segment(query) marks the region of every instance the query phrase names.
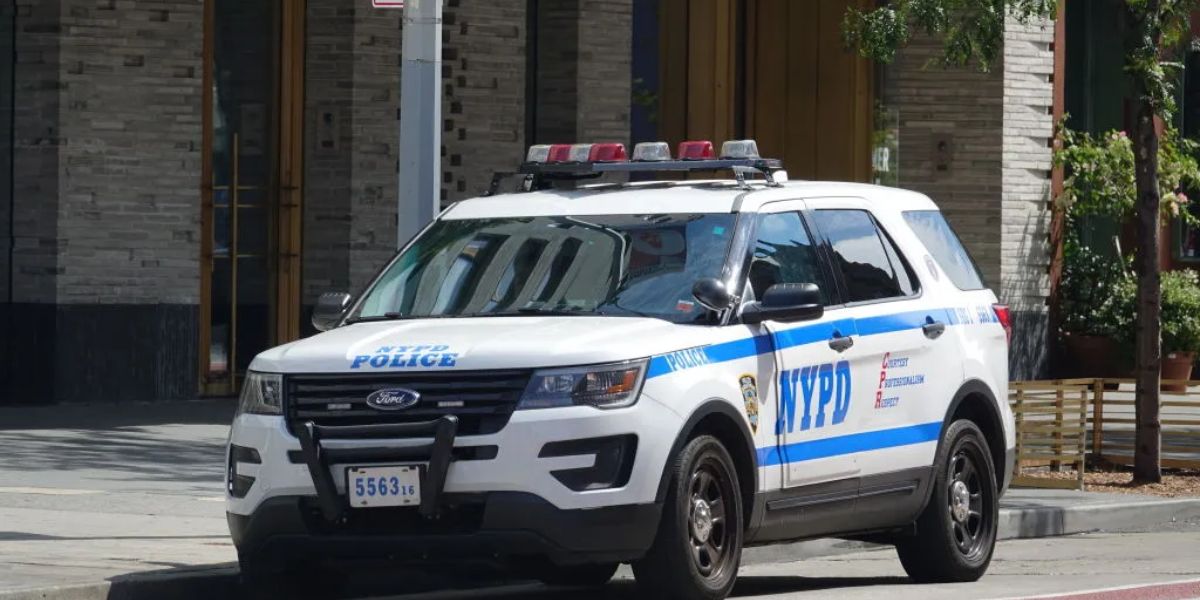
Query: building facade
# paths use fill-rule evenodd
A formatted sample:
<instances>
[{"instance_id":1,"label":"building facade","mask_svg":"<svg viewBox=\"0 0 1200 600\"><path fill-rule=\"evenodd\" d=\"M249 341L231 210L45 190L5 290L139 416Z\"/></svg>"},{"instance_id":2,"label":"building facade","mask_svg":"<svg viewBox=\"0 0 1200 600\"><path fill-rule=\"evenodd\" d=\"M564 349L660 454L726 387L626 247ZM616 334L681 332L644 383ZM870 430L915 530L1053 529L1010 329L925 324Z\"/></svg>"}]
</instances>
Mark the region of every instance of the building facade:
<instances>
[{"instance_id":1,"label":"building facade","mask_svg":"<svg viewBox=\"0 0 1200 600\"><path fill-rule=\"evenodd\" d=\"M250 358L266 347L311 334L306 318L317 295L329 290L359 291L396 249L401 11L372 8L369 0L0 0L0 404L171 400L233 393ZM839 29L844 10L867 0L444 0L443 148L441 198L445 203L484 192L493 172L513 168L531 143L757 138L764 154L782 158L792 177L869 181L921 190L938 201L976 258L989 284L1013 307L1020 333L1014 339L1013 377L1032 377L1044 371L1055 31L1052 23L1009 24L1002 59L988 73L926 66L941 51L935 40L916 40L889 66L873 65L844 50Z\"/></svg>"}]
</instances>

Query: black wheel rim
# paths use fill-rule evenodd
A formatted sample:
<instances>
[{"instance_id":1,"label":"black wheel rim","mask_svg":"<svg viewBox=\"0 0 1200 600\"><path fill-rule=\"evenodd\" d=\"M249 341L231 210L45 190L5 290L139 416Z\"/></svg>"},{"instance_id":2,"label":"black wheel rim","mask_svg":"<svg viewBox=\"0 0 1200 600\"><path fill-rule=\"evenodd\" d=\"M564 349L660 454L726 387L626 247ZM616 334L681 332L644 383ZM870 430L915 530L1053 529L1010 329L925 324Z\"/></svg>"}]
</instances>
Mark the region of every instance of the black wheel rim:
<instances>
[{"instance_id":1,"label":"black wheel rim","mask_svg":"<svg viewBox=\"0 0 1200 600\"><path fill-rule=\"evenodd\" d=\"M699 574L708 579L715 579L724 575L733 554L733 546L736 525L730 522L731 499L733 492L729 477L723 466L712 457L705 457L694 468L689 481L687 501L687 525L691 558Z\"/></svg>"},{"instance_id":2,"label":"black wheel rim","mask_svg":"<svg viewBox=\"0 0 1200 600\"><path fill-rule=\"evenodd\" d=\"M947 481L947 507L949 512L952 534L956 547L964 557L975 558L986 549L986 545L991 529L992 512L990 506L992 499L984 495L988 493L983 478L987 476L979 467L981 463L978 456L967 448L962 448L955 453L949 462Z\"/></svg>"}]
</instances>

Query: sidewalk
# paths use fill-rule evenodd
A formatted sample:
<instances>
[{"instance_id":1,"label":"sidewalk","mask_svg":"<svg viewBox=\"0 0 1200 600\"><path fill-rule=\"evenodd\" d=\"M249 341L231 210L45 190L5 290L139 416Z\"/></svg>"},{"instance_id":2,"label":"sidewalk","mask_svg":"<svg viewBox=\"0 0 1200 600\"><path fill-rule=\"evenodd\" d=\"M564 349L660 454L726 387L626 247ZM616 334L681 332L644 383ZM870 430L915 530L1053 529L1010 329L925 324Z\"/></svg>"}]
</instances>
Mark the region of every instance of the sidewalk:
<instances>
[{"instance_id":1,"label":"sidewalk","mask_svg":"<svg viewBox=\"0 0 1200 600\"><path fill-rule=\"evenodd\" d=\"M204 586L213 598L230 589L236 556L227 534L221 487L223 450L234 401L222 400L152 405L141 404L0 409L0 569L0 598L98 598L170 596L171 585ZM1100 530L1150 528L1177 520L1200 517L1200 500L1044 490L1013 489L1002 502L1001 538L1036 537ZM862 549L864 544L838 540L821 540L746 550L746 564L798 559Z\"/></svg>"}]
</instances>

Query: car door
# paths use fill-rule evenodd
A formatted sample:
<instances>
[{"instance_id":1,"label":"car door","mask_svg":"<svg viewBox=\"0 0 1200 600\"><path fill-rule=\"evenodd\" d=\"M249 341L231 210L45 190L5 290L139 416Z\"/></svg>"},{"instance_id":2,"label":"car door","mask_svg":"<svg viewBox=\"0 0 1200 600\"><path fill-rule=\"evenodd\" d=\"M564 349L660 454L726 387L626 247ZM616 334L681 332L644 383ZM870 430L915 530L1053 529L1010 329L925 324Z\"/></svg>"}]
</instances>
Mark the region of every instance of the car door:
<instances>
[{"instance_id":1,"label":"car door","mask_svg":"<svg viewBox=\"0 0 1200 600\"><path fill-rule=\"evenodd\" d=\"M764 466L782 466L783 488L797 488L841 480L845 481L845 491L853 492L858 468L854 456L839 451L835 438L856 429L856 419L848 409L851 390L850 362L856 352L853 348L854 322L837 305L837 289L830 270L802 215L804 204L800 201L784 201L766 204L760 211L744 295L757 298L774 283L815 283L822 289L826 310L821 318L795 323L768 321L762 323L772 338L775 356L776 449L765 455Z\"/></svg>"},{"instance_id":2,"label":"car door","mask_svg":"<svg viewBox=\"0 0 1200 600\"><path fill-rule=\"evenodd\" d=\"M942 423L929 417L929 405L945 406L946 385L957 380L958 367L953 358L937 351L939 347L951 347L952 339L941 335L946 328L944 307L932 305L922 292L920 281L908 260L864 200L851 198L811 201L810 219L823 240L846 304L844 312L854 322L856 361L851 367L854 386L850 410L855 413L856 433L846 444L854 449L860 472L860 496L883 498L897 493L915 498L927 475ZM860 503L860 511L872 509L868 504ZM905 506L892 501L891 506Z\"/></svg>"}]
</instances>

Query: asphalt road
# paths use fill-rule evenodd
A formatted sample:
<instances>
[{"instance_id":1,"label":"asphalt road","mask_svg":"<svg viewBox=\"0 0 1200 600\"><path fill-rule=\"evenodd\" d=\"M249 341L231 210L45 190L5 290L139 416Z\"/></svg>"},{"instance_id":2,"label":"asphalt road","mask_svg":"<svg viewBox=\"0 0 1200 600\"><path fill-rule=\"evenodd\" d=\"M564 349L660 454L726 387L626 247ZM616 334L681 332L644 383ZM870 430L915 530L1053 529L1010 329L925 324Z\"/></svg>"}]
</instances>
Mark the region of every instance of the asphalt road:
<instances>
[{"instance_id":1,"label":"asphalt road","mask_svg":"<svg viewBox=\"0 0 1200 600\"><path fill-rule=\"evenodd\" d=\"M787 563L743 566L732 597L771 600L825 598L906 600L911 599L992 599L1075 596L1081 594L1089 598L1134 599L1200 598L1200 521L1178 524L1169 531L1142 533L1099 533L1064 537L1001 542L987 576L974 584L920 585L909 583L893 551L887 549ZM533 584L460 592L397 596L390 598L434 600L628 600L637 597L637 588L626 568L603 590L553 589ZM1183 585L1163 585L1187 582Z\"/></svg>"}]
</instances>

